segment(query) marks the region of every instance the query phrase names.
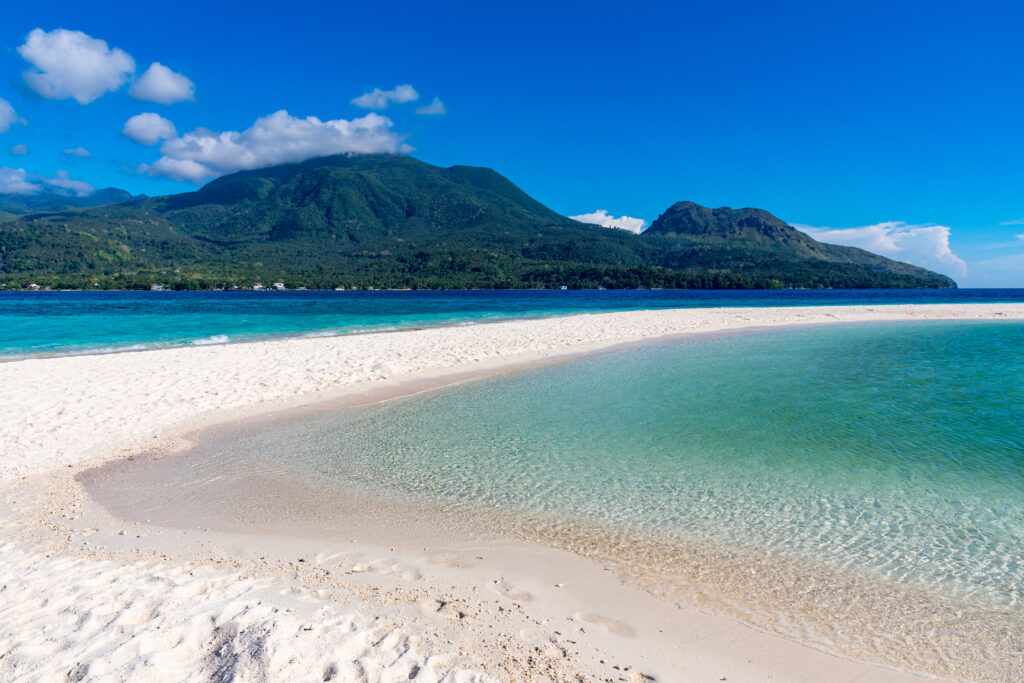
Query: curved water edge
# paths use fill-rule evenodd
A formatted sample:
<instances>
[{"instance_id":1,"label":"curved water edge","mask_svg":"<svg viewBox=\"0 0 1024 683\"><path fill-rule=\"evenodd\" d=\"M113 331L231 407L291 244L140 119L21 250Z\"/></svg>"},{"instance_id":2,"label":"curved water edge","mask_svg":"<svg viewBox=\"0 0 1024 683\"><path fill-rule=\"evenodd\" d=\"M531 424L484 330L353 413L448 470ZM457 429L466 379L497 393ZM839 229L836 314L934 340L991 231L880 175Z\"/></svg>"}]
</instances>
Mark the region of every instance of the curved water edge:
<instances>
[{"instance_id":1,"label":"curved water edge","mask_svg":"<svg viewBox=\"0 0 1024 683\"><path fill-rule=\"evenodd\" d=\"M395 291L171 292L0 292L0 358L107 353L207 343L224 343L307 336L325 336L582 313L664 308L966 303L1004 303L1024 301L1024 290L750 290L508 291Z\"/></svg>"},{"instance_id":2,"label":"curved water edge","mask_svg":"<svg viewBox=\"0 0 1024 683\"><path fill-rule=\"evenodd\" d=\"M1024 676L1024 485L1024 362L1017 353L1024 343L1024 323L917 322L836 326L656 344L456 386L393 401L273 423L222 429L174 464L190 480L189 513L220 517L242 527L288 529L298 521L309 534L338 523L336 500L352 495L380 502L369 516L400 506L467 520L494 533L542 542L610 564L627 579L683 607L709 610L841 655L950 678L1010 680ZM312 523L272 496L275 477L313 492L303 508L318 510ZM180 494L164 501L172 518ZM147 464L136 468L144 482Z\"/></svg>"}]
</instances>

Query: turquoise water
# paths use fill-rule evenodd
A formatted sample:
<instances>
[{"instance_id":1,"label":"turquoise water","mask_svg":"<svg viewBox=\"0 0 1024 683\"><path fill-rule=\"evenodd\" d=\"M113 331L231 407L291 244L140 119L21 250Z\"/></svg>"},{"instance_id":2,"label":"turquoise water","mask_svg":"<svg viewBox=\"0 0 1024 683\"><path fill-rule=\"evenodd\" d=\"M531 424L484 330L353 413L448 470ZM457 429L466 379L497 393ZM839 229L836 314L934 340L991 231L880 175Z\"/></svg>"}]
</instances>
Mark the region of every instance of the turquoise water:
<instances>
[{"instance_id":1,"label":"turquoise water","mask_svg":"<svg viewBox=\"0 0 1024 683\"><path fill-rule=\"evenodd\" d=\"M778 306L910 303L1024 302L1024 290L934 290L684 291L475 291L344 292L320 291L252 292L0 292L0 357L115 351L187 344L210 344L288 336L343 334L420 326L482 322L490 320L584 312L662 308L722 306Z\"/></svg>"},{"instance_id":2,"label":"turquoise water","mask_svg":"<svg viewBox=\"0 0 1024 683\"><path fill-rule=\"evenodd\" d=\"M927 322L836 326L694 340L617 352L276 426L232 441L226 463L264 459L345 490L383 494L488 519L496 528L592 556L679 605L715 611L843 655L945 676L982 680L1019 680L1024 674L1024 350L1024 324Z\"/></svg>"},{"instance_id":3,"label":"turquoise water","mask_svg":"<svg viewBox=\"0 0 1024 683\"><path fill-rule=\"evenodd\" d=\"M1024 597L1024 325L1009 323L919 323L832 327L685 342L615 353L304 421L287 461L322 478L399 491L454 506L477 504L560 517L575 517L689 539L724 541L868 571L890 579L913 581L1019 608Z\"/></svg>"},{"instance_id":4,"label":"turquoise water","mask_svg":"<svg viewBox=\"0 0 1024 683\"><path fill-rule=\"evenodd\" d=\"M1024 324L1015 322L915 322L828 326L689 340L632 348L454 386L382 403L230 429L165 465L153 478L169 491L171 508L187 488L189 512L249 519L274 496L265 489L247 489L246 473L310 482L309 504L342 500L355 493L480 520L500 532L562 547L593 558L654 593L687 608L709 610L841 655L958 679L1024 681ZM143 478L122 486L145 491L145 516L155 515L156 495ZM287 509L272 522L288 529Z\"/></svg>"}]
</instances>

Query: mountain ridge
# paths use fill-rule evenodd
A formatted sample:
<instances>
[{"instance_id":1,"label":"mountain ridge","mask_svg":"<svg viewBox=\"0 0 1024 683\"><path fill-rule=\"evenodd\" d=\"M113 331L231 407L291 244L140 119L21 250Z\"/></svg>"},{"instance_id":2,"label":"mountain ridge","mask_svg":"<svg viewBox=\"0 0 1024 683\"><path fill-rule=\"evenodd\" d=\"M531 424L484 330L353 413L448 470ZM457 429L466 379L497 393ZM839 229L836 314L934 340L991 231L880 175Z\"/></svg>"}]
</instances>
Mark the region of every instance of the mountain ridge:
<instances>
[{"instance_id":1,"label":"mountain ridge","mask_svg":"<svg viewBox=\"0 0 1024 683\"><path fill-rule=\"evenodd\" d=\"M573 221L541 204L499 173L489 168L465 166L437 167L403 155L338 155L232 174L215 179L197 191L92 207L29 214L0 224L0 284L15 287L37 284L114 288L145 287L157 282L180 288L241 285L260 280L315 287L347 286L458 288L590 287L743 288L789 287L955 287L950 278L863 251L819 243L761 209L709 209L688 201L674 204L641 235Z\"/></svg>"},{"instance_id":2,"label":"mountain ridge","mask_svg":"<svg viewBox=\"0 0 1024 683\"><path fill-rule=\"evenodd\" d=\"M79 196L53 191L44 191L33 194L0 194L0 210L16 215L29 213L57 211L78 208L90 208L103 205L130 201L146 198L146 195L133 195L127 191L119 188L108 187L94 191L86 196Z\"/></svg>"}]
</instances>

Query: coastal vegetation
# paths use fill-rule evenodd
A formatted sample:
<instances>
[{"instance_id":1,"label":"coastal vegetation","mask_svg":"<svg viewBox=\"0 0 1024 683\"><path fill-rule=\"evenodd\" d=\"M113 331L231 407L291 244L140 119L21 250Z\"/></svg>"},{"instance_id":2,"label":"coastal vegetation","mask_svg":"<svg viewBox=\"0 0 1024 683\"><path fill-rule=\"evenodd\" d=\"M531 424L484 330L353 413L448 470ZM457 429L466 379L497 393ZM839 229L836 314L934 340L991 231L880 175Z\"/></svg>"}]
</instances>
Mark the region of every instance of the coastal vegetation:
<instances>
[{"instance_id":1,"label":"coastal vegetation","mask_svg":"<svg viewBox=\"0 0 1024 683\"><path fill-rule=\"evenodd\" d=\"M147 199L111 189L96 192L103 204L54 198L14 201L7 194L0 201L0 271L0 285L9 290L30 287L101 289L150 288L201 289L281 282L287 287L330 288L838 288L955 287L950 278L857 249L819 243L761 209L709 209L687 201L674 204L641 235L582 223L553 212L492 169L463 166L440 168L403 155L340 155L223 176L192 192Z\"/></svg>"}]
</instances>

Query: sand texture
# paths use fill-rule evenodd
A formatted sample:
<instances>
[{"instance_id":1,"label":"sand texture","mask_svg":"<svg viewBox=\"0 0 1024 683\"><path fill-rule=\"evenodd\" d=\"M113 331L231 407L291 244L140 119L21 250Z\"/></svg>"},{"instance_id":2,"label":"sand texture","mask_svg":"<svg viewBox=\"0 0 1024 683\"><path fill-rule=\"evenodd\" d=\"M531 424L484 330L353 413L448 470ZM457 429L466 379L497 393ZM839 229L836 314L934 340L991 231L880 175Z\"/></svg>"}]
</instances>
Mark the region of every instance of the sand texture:
<instances>
[{"instance_id":1,"label":"sand texture","mask_svg":"<svg viewBox=\"0 0 1024 683\"><path fill-rule=\"evenodd\" d=\"M86 467L154 448L179 449L188 445L179 435L221 422L418 382L428 383L463 373L481 373L668 336L768 326L930 319L1024 319L1024 304L974 304L768 308L689 309L595 314L372 334L191 347L101 355L30 359L0 363L0 530L0 680L316 680L375 681L906 680L914 676L840 659L714 616L676 609L622 583L589 561L554 550L503 545L500 540L442 551L393 548L387 538L343 544L148 526L115 518L85 495L74 475Z\"/></svg>"}]
</instances>

